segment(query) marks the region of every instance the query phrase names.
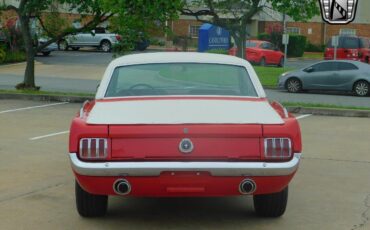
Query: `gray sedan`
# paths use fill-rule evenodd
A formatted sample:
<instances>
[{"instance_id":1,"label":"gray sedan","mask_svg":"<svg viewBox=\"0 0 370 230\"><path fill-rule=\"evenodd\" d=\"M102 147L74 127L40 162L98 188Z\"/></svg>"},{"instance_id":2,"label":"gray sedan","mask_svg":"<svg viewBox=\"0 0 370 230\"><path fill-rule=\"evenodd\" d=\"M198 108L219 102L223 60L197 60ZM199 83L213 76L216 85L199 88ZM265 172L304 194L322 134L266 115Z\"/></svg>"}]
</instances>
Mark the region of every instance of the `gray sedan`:
<instances>
[{"instance_id":1,"label":"gray sedan","mask_svg":"<svg viewBox=\"0 0 370 230\"><path fill-rule=\"evenodd\" d=\"M322 61L302 69L285 73L280 76L278 85L280 89L285 89L292 93L296 93L305 90L320 90L343 91L352 91L358 96L366 96L369 94L370 80L370 65L355 61L338 61Z\"/></svg>"}]
</instances>

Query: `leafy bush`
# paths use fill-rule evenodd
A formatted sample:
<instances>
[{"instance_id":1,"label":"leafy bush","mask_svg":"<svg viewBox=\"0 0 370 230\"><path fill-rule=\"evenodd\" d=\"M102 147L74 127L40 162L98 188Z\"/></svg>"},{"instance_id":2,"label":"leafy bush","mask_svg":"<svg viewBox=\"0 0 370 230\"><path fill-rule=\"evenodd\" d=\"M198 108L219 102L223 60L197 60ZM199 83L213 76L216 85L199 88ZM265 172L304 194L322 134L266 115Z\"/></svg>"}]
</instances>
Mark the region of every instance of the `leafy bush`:
<instances>
[{"instance_id":1,"label":"leafy bush","mask_svg":"<svg viewBox=\"0 0 370 230\"><path fill-rule=\"evenodd\" d=\"M308 41L306 45L305 51L308 52L323 52L325 48L325 45L319 45L313 44Z\"/></svg>"},{"instance_id":2,"label":"leafy bush","mask_svg":"<svg viewBox=\"0 0 370 230\"><path fill-rule=\"evenodd\" d=\"M160 46L165 46L165 41L161 40L157 38L150 38L149 40L151 45Z\"/></svg>"},{"instance_id":3,"label":"leafy bush","mask_svg":"<svg viewBox=\"0 0 370 230\"><path fill-rule=\"evenodd\" d=\"M6 54L4 50L2 49L0 49L0 64L4 62L6 58Z\"/></svg>"},{"instance_id":4,"label":"leafy bush","mask_svg":"<svg viewBox=\"0 0 370 230\"><path fill-rule=\"evenodd\" d=\"M290 35L289 37L288 52L288 56L291 57L302 57L304 53L307 41L307 39L305 36L301 35Z\"/></svg>"},{"instance_id":5,"label":"leafy bush","mask_svg":"<svg viewBox=\"0 0 370 230\"><path fill-rule=\"evenodd\" d=\"M228 50L218 49L210 49L212 50L208 50L207 53L222 54L228 55Z\"/></svg>"},{"instance_id":6,"label":"leafy bush","mask_svg":"<svg viewBox=\"0 0 370 230\"><path fill-rule=\"evenodd\" d=\"M26 56L24 51L6 51L4 63L9 63L22 62L26 60Z\"/></svg>"},{"instance_id":7,"label":"leafy bush","mask_svg":"<svg viewBox=\"0 0 370 230\"><path fill-rule=\"evenodd\" d=\"M260 35L259 33L257 37L258 39L259 40L270 41L271 39L271 38L270 34L266 33L260 33Z\"/></svg>"}]
</instances>

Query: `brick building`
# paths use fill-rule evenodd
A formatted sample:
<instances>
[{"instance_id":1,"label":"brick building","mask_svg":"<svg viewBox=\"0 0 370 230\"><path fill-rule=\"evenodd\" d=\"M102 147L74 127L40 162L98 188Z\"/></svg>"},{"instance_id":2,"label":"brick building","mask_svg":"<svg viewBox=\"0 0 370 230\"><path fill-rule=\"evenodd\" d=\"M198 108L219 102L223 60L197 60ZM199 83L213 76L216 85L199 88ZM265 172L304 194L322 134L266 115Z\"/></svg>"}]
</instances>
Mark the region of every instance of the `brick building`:
<instances>
[{"instance_id":1,"label":"brick building","mask_svg":"<svg viewBox=\"0 0 370 230\"><path fill-rule=\"evenodd\" d=\"M354 35L366 37L370 37L370 1L366 0L360 0L358 3L358 7L356 17L352 23L345 25L331 25L326 23L322 20L321 15L315 17L306 22L296 22L287 16L287 31L291 34L300 34L306 36L309 42L317 45L326 44L331 37L337 35ZM269 28L275 25L282 25L283 17L281 13L274 11L269 8L264 8L263 11L253 17L253 21L248 26L248 31L252 38L256 38L259 33L267 32ZM180 19L171 23L171 27L175 35L182 36L186 35L197 39L198 29L202 23L198 22L192 17L180 16Z\"/></svg>"}]
</instances>

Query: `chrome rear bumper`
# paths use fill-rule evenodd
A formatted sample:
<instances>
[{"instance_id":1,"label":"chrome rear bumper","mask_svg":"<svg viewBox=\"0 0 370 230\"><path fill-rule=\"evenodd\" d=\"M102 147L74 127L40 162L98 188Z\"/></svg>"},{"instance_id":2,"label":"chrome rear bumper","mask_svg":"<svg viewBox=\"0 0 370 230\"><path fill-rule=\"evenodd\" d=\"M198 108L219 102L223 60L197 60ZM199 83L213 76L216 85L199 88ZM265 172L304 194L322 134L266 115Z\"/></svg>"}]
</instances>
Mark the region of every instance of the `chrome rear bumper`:
<instances>
[{"instance_id":1,"label":"chrome rear bumper","mask_svg":"<svg viewBox=\"0 0 370 230\"><path fill-rule=\"evenodd\" d=\"M296 171L300 161L301 153L295 153L293 158L287 162L86 162L82 161L78 158L76 153L69 154L72 167L75 172L80 175L93 176L158 176L163 172L189 171L196 172L208 172L213 176L281 176L290 175Z\"/></svg>"}]
</instances>

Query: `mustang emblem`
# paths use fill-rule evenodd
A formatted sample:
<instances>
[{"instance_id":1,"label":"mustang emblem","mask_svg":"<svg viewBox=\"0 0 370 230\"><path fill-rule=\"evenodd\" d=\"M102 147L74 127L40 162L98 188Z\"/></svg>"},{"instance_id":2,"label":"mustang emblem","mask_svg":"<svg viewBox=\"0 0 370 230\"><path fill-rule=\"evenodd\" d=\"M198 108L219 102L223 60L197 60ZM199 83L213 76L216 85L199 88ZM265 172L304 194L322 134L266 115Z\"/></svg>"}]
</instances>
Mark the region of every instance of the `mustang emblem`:
<instances>
[{"instance_id":1,"label":"mustang emblem","mask_svg":"<svg viewBox=\"0 0 370 230\"><path fill-rule=\"evenodd\" d=\"M354 20L356 12L358 0L320 0L320 4L322 13L323 20L331 24L346 24L351 22Z\"/></svg>"},{"instance_id":2,"label":"mustang emblem","mask_svg":"<svg viewBox=\"0 0 370 230\"><path fill-rule=\"evenodd\" d=\"M179 150L183 153L191 153L193 151L194 147L194 146L191 140L186 138L187 139L182 139L179 145Z\"/></svg>"}]
</instances>

